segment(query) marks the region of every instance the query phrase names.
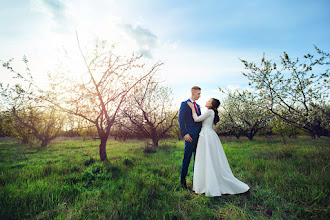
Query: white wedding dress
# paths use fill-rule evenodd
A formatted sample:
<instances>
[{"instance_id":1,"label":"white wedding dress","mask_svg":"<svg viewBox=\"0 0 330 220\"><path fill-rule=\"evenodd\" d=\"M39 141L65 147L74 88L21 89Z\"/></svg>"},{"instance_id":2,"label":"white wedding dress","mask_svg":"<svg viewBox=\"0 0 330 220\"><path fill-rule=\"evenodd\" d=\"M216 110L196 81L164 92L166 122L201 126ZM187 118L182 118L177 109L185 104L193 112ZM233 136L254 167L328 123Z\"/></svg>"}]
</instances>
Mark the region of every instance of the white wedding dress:
<instances>
[{"instance_id":1,"label":"white wedding dress","mask_svg":"<svg viewBox=\"0 0 330 220\"><path fill-rule=\"evenodd\" d=\"M233 174L231 170L227 159L219 138L215 131L213 130L214 110L208 110L203 114L198 117L195 113L193 116L195 122L202 122L202 127L199 136L194 165L193 186L193 191L199 194L205 193L205 196L220 196L223 194L236 194L243 193L249 190L249 186L236 178Z\"/></svg>"}]
</instances>

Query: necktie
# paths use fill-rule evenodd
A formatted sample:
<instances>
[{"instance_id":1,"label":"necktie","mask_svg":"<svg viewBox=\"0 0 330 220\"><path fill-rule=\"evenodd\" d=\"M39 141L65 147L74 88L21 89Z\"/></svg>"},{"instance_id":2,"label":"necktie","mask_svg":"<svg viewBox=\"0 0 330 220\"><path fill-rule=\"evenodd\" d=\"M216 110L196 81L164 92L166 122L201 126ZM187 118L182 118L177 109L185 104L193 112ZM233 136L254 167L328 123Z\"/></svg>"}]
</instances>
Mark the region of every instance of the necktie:
<instances>
[{"instance_id":1,"label":"necktie","mask_svg":"<svg viewBox=\"0 0 330 220\"><path fill-rule=\"evenodd\" d=\"M196 102L193 102L195 110L197 115L199 115L199 111L198 113Z\"/></svg>"}]
</instances>

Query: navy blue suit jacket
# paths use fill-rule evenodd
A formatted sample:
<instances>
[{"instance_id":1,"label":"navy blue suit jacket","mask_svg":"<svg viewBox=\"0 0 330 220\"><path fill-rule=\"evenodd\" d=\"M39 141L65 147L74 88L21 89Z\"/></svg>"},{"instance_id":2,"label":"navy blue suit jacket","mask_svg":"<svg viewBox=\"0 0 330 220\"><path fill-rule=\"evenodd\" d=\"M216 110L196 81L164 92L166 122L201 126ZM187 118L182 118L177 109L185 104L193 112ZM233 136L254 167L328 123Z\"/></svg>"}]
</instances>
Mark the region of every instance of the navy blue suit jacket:
<instances>
[{"instance_id":1,"label":"navy blue suit jacket","mask_svg":"<svg viewBox=\"0 0 330 220\"><path fill-rule=\"evenodd\" d=\"M191 102L189 99L188 100L181 103L178 120L182 136L184 136L187 134L194 135L199 133L201 128L202 123L200 122L194 122L194 120L192 116L192 111L187 102ZM196 102L198 112L199 116L201 114L200 107Z\"/></svg>"}]
</instances>

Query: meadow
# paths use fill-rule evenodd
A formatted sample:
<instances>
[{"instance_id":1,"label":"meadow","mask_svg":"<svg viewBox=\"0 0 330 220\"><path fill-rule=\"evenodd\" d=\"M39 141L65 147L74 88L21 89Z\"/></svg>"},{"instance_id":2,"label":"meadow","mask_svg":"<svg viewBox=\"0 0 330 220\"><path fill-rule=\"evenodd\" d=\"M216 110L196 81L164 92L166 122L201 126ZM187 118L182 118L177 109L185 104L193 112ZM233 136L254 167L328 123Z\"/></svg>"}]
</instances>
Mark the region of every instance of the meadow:
<instances>
[{"instance_id":1,"label":"meadow","mask_svg":"<svg viewBox=\"0 0 330 220\"><path fill-rule=\"evenodd\" d=\"M145 153L145 142L133 140L123 142L110 139L107 145L108 161L102 163L99 159L98 148L99 142L90 140L86 141L78 140L55 141L45 149L41 149L37 146L26 146L14 141L0 142L0 219L329 219L329 200L330 178L329 172L330 152L330 138L319 138L299 137L284 144L277 138L260 138L253 141L221 139L225 151L233 172L236 177L249 185L251 189L249 193L237 195L224 195L220 197L206 197L192 192L192 165L187 180L189 190L181 189L179 177L184 147L184 141L163 140L157 150L152 153Z\"/></svg>"}]
</instances>

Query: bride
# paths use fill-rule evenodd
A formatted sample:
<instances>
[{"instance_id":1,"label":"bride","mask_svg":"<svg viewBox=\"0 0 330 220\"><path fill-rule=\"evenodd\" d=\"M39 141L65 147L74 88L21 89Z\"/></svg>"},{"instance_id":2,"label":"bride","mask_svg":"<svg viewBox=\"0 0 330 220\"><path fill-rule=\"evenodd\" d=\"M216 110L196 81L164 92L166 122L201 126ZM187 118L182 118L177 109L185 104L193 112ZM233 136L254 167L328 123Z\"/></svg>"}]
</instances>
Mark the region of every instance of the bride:
<instances>
[{"instance_id":1,"label":"bride","mask_svg":"<svg viewBox=\"0 0 330 220\"><path fill-rule=\"evenodd\" d=\"M195 122L202 122L202 128L200 132L197 146L195 162L194 161L193 191L199 194L205 193L205 196L220 196L223 194L236 194L243 193L249 190L249 186L236 178L233 174L231 170L224 151L219 138L215 131L213 129L213 124L216 124L219 120L217 108L219 107L220 103L219 99L212 98L206 103L205 107L209 110L197 117L194 106L191 102L187 102L192 110L192 114Z\"/></svg>"}]
</instances>

